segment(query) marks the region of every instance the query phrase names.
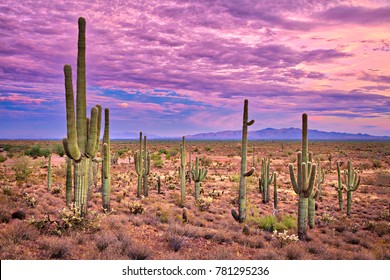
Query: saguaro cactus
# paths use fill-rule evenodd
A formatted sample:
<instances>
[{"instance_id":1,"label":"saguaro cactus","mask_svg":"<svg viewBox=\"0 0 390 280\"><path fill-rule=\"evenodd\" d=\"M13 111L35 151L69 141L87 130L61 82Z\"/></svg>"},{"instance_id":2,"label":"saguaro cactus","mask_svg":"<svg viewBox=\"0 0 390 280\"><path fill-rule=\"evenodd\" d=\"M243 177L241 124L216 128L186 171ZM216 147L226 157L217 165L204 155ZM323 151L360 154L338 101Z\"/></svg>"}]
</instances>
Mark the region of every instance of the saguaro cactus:
<instances>
[{"instance_id":1,"label":"saguaro cactus","mask_svg":"<svg viewBox=\"0 0 390 280\"><path fill-rule=\"evenodd\" d=\"M259 183L260 191L262 195L262 202L264 203L268 203L269 201L270 194L269 190L270 186L272 183L273 178L275 178L275 172L272 172L272 174L270 174L270 159L264 158L263 157L262 162L261 176L259 179Z\"/></svg>"},{"instance_id":2,"label":"saguaro cactus","mask_svg":"<svg viewBox=\"0 0 390 280\"><path fill-rule=\"evenodd\" d=\"M246 177L250 176L254 173L255 169L253 166L249 171L246 171L247 157L247 141L248 127L254 123L254 119L248 122L248 100L244 101L243 123L242 136L241 159L241 171L240 175L239 196L239 203L238 214L233 208L231 212L235 220L241 222L245 221L246 217Z\"/></svg>"},{"instance_id":3,"label":"saguaro cactus","mask_svg":"<svg viewBox=\"0 0 390 280\"><path fill-rule=\"evenodd\" d=\"M72 202L72 164L72 158L71 160L68 156L66 160L67 165L66 182L66 205L68 205L69 206Z\"/></svg>"},{"instance_id":4,"label":"saguaro cactus","mask_svg":"<svg viewBox=\"0 0 390 280\"><path fill-rule=\"evenodd\" d=\"M274 211L277 211L278 196L276 195L278 195L277 180L277 175L278 174L274 173Z\"/></svg>"},{"instance_id":5,"label":"saguaro cactus","mask_svg":"<svg viewBox=\"0 0 390 280\"><path fill-rule=\"evenodd\" d=\"M338 179L338 185L334 187L338 194L338 199L340 212L341 211L343 210L343 186L341 176L341 172L339 162L336 162L337 167Z\"/></svg>"},{"instance_id":6,"label":"saguaro cactus","mask_svg":"<svg viewBox=\"0 0 390 280\"><path fill-rule=\"evenodd\" d=\"M134 156L134 161L136 172L138 176L137 189L137 197L140 197L142 193L142 182L143 174L142 155L142 132L140 132L139 143L139 151L134 153L136 154Z\"/></svg>"},{"instance_id":7,"label":"saguaro cactus","mask_svg":"<svg viewBox=\"0 0 390 280\"><path fill-rule=\"evenodd\" d=\"M52 165L51 161L52 155L51 153L48 158L48 173L47 182L49 192L51 190L52 180Z\"/></svg>"},{"instance_id":8,"label":"saguaro cactus","mask_svg":"<svg viewBox=\"0 0 390 280\"><path fill-rule=\"evenodd\" d=\"M105 121L103 141L103 149L102 174L102 199L103 209L106 211L110 211L110 187L111 189L110 182L110 148L109 125L109 109L105 108Z\"/></svg>"},{"instance_id":9,"label":"saguaro cactus","mask_svg":"<svg viewBox=\"0 0 390 280\"><path fill-rule=\"evenodd\" d=\"M308 213L308 199L311 195L314 187L316 172L316 165L311 163L308 159L308 123L307 114L303 113L302 118L302 151L297 153L297 181L294 173L294 169L293 164L289 163L289 168L290 176L294 191L299 195L298 208L298 238L301 240L306 240L306 228Z\"/></svg>"},{"instance_id":10,"label":"saguaro cactus","mask_svg":"<svg viewBox=\"0 0 390 280\"><path fill-rule=\"evenodd\" d=\"M85 50L85 31L86 23L84 18L79 18L78 23L79 28L78 43L77 78L76 117L74 107L74 97L72 79L72 70L70 65L64 65L66 101L67 133L67 138L63 138L64 149L68 157L74 160L74 178L75 200L75 205L80 208L81 215L85 216L87 209L87 197L88 189L89 167L91 160L95 157L97 152L96 145L98 145L99 137L98 133L100 124L99 122L101 111L98 106L92 107L90 121L88 122L86 116L86 83Z\"/></svg>"},{"instance_id":11,"label":"saguaro cactus","mask_svg":"<svg viewBox=\"0 0 390 280\"><path fill-rule=\"evenodd\" d=\"M322 192L322 184L324 183L324 179L325 173L323 169L321 167L321 161L322 160L318 159L317 174L317 189L319 193L318 192L318 197L321 198Z\"/></svg>"},{"instance_id":12,"label":"saguaro cactus","mask_svg":"<svg viewBox=\"0 0 390 280\"><path fill-rule=\"evenodd\" d=\"M199 168L199 160L196 156L195 167L193 167L191 172L192 176L193 181L194 179L195 185L195 199L196 201L199 200L200 196L200 183L204 180L207 175L208 170L204 168Z\"/></svg>"},{"instance_id":13,"label":"saguaro cactus","mask_svg":"<svg viewBox=\"0 0 390 280\"><path fill-rule=\"evenodd\" d=\"M181 201L183 202L185 201L186 193L186 155L185 142L185 138L183 135L182 139L181 148L181 163L179 167L178 166L178 171L181 181Z\"/></svg>"},{"instance_id":14,"label":"saguaro cactus","mask_svg":"<svg viewBox=\"0 0 390 280\"><path fill-rule=\"evenodd\" d=\"M344 171L344 179L346 187L347 195L347 216L350 216L351 211L352 199L352 192L356 191L358 189L360 182L360 177L352 167L352 164L350 159L348 162L348 169Z\"/></svg>"},{"instance_id":15,"label":"saguaro cactus","mask_svg":"<svg viewBox=\"0 0 390 280\"><path fill-rule=\"evenodd\" d=\"M147 151L147 138L148 137L144 136L144 150L143 155L144 159L143 164L143 186L144 196L147 197L148 195L148 178L147 178L150 173L150 162L151 160L150 153L151 152Z\"/></svg>"}]
</instances>

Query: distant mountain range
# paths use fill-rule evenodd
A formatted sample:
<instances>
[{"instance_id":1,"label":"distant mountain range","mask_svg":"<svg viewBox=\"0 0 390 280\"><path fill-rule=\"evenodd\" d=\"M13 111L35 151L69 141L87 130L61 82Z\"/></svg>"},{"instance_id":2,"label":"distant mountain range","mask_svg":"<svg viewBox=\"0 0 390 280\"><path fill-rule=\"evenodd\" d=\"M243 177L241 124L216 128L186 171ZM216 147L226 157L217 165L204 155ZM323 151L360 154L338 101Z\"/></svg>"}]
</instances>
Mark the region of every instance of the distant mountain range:
<instances>
[{"instance_id":1,"label":"distant mountain range","mask_svg":"<svg viewBox=\"0 0 390 280\"><path fill-rule=\"evenodd\" d=\"M287 128L279 129L267 128L262 130L252 131L248 131L248 140L300 140L302 135L301 129L297 128ZM327 132L316 130L308 130L308 136L310 140L338 140L342 141L355 140L370 141L374 140L379 141L390 141L390 136L374 136L367 134L360 134L362 133L355 134L335 132ZM202 133L191 135L185 136L189 140L237 140L241 139L242 135L242 131L238 130L239 131L224 131L218 132Z\"/></svg>"}]
</instances>

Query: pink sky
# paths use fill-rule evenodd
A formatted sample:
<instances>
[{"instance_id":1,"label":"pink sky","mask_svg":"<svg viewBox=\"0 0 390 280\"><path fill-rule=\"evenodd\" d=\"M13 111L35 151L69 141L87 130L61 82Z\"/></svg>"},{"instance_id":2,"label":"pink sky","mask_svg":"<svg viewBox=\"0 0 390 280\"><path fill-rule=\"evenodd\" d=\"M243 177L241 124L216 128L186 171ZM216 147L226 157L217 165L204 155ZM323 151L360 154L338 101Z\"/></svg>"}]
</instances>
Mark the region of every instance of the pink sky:
<instances>
[{"instance_id":1,"label":"pink sky","mask_svg":"<svg viewBox=\"0 0 390 280\"><path fill-rule=\"evenodd\" d=\"M311 129L390 136L390 1L384 1L174 1L79 1L72 3L65 1L2 1L0 5L0 109L1 137L62 137L66 135L63 75L62 66L69 63L76 69L77 41L77 20L80 15L87 20L87 97L89 106L99 103L111 109L111 131L113 137L132 131L168 136L177 136L201 132L241 129L242 105L245 98L249 99L249 116L257 122L250 129L300 127L301 113L308 112Z\"/></svg>"}]
</instances>

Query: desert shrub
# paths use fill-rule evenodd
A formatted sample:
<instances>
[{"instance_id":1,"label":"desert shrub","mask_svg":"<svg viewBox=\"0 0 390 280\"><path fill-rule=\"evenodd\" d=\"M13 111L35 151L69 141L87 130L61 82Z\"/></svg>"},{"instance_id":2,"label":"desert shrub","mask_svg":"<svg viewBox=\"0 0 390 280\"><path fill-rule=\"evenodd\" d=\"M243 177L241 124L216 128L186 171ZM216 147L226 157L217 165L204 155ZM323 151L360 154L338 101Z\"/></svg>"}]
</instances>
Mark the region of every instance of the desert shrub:
<instances>
[{"instance_id":1,"label":"desert shrub","mask_svg":"<svg viewBox=\"0 0 390 280\"><path fill-rule=\"evenodd\" d=\"M139 202L135 201L128 203L128 205L127 206L130 211L130 213L135 214L142 214L145 210L144 206Z\"/></svg>"},{"instance_id":2,"label":"desert shrub","mask_svg":"<svg viewBox=\"0 0 390 280\"><path fill-rule=\"evenodd\" d=\"M248 217L248 222L254 223L255 224L260 228L266 231L272 232L276 230L278 231L291 229L295 229L297 226L297 221L295 217L290 215L286 215L278 217L278 218L273 215L268 215L259 217L258 215L256 215Z\"/></svg>"},{"instance_id":3,"label":"desert shrub","mask_svg":"<svg viewBox=\"0 0 390 280\"><path fill-rule=\"evenodd\" d=\"M181 248L183 245L185 241L185 237L176 233L168 233L166 239L170 247L174 252L178 252Z\"/></svg>"},{"instance_id":4,"label":"desert shrub","mask_svg":"<svg viewBox=\"0 0 390 280\"><path fill-rule=\"evenodd\" d=\"M209 210L210 207L213 200L211 197L207 197L205 198L201 198L196 201L196 206L199 210L200 211L205 211Z\"/></svg>"},{"instance_id":5,"label":"desert shrub","mask_svg":"<svg viewBox=\"0 0 390 280\"><path fill-rule=\"evenodd\" d=\"M295 244L291 244L287 246L286 247L285 251L286 255L286 259L289 260L300 260L305 258L305 252L301 245Z\"/></svg>"},{"instance_id":6,"label":"desert shrub","mask_svg":"<svg viewBox=\"0 0 390 280\"><path fill-rule=\"evenodd\" d=\"M61 187L57 185L53 187L51 191L52 194L60 194L61 192Z\"/></svg>"},{"instance_id":7,"label":"desert shrub","mask_svg":"<svg viewBox=\"0 0 390 280\"><path fill-rule=\"evenodd\" d=\"M380 168L382 167L382 163L381 161L377 159L373 159L372 162L373 169L374 168Z\"/></svg>"},{"instance_id":8,"label":"desert shrub","mask_svg":"<svg viewBox=\"0 0 390 280\"><path fill-rule=\"evenodd\" d=\"M28 207L33 208L35 208L36 204L36 200L34 196L32 196L26 192L22 194L22 196L28 206Z\"/></svg>"},{"instance_id":9,"label":"desert shrub","mask_svg":"<svg viewBox=\"0 0 390 280\"><path fill-rule=\"evenodd\" d=\"M31 168L30 170L31 163L30 159L28 157L24 156L21 157L17 159L16 159L13 169L15 173L15 179L19 185L25 182L27 182L27 180L32 172Z\"/></svg>"},{"instance_id":10,"label":"desert shrub","mask_svg":"<svg viewBox=\"0 0 390 280\"><path fill-rule=\"evenodd\" d=\"M6 157L1 154L0 155L0 163L4 162L8 159Z\"/></svg>"},{"instance_id":11,"label":"desert shrub","mask_svg":"<svg viewBox=\"0 0 390 280\"><path fill-rule=\"evenodd\" d=\"M114 244L117 240L115 236L114 236L110 233L105 232L107 231L102 231L101 233L96 236L96 238L95 245L99 252L102 252L107 249L110 245Z\"/></svg>"},{"instance_id":12,"label":"desert shrub","mask_svg":"<svg viewBox=\"0 0 390 280\"><path fill-rule=\"evenodd\" d=\"M324 212L320 218L320 221L326 224L328 224L334 221L334 217L329 214L328 212Z\"/></svg>"},{"instance_id":13,"label":"desert shrub","mask_svg":"<svg viewBox=\"0 0 390 280\"><path fill-rule=\"evenodd\" d=\"M151 157L152 162L153 160L154 167L161 168L163 167L163 161L161 155L157 153L158 154L152 154Z\"/></svg>"},{"instance_id":14,"label":"desert shrub","mask_svg":"<svg viewBox=\"0 0 390 280\"><path fill-rule=\"evenodd\" d=\"M273 237L277 239L275 240L278 240L280 247L283 247L288 244L298 242L298 236L294 235L296 234L289 235L287 230L282 231L284 232L279 232L275 230L273 232Z\"/></svg>"},{"instance_id":15,"label":"desert shrub","mask_svg":"<svg viewBox=\"0 0 390 280\"><path fill-rule=\"evenodd\" d=\"M25 151L25 155L28 156L33 157L31 158L35 159L38 157L47 157L50 155L51 151L48 149L42 149L40 145L33 145L31 148Z\"/></svg>"},{"instance_id":16,"label":"desert shrub","mask_svg":"<svg viewBox=\"0 0 390 280\"><path fill-rule=\"evenodd\" d=\"M34 228L32 227L27 223L23 221L18 221L11 224L10 224L2 234L2 238L1 239L7 240L15 244L19 244L24 240L32 240L36 238L38 234Z\"/></svg>"},{"instance_id":17,"label":"desert shrub","mask_svg":"<svg viewBox=\"0 0 390 280\"><path fill-rule=\"evenodd\" d=\"M204 156L203 155L200 159L200 162L201 160L203 166L206 167L207 167L211 166L212 162L212 159L208 157Z\"/></svg>"},{"instance_id":18,"label":"desert shrub","mask_svg":"<svg viewBox=\"0 0 390 280\"><path fill-rule=\"evenodd\" d=\"M53 153L57 154L61 157L63 157L65 154L64 149L62 144L55 144L53 148L52 149Z\"/></svg>"},{"instance_id":19,"label":"desert shrub","mask_svg":"<svg viewBox=\"0 0 390 280\"><path fill-rule=\"evenodd\" d=\"M51 238L44 239L44 240L40 242L40 244L39 248L44 251L44 254L47 259L63 259L61 260L68 259L70 256L70 250L72 246L71 242L67 239L55 237L51 237Z\"/></svg>"},{"instance_id":20,"label":"desert shrub","mask_svg":"<svg viewBox=\"0 0 390 280\"><path fill-rule=\"evenodd\" d=\"M10 186L2 186L1 189L4 195L11 196L12 194L12 190Z\"/></svg>"},{"instance_id":21,"label":"desert shrub","mask_svg":"<svg viewBox=\"0 0 390 280\"><path fill-rule=\"evenodd\" d=\"M129 148L120 148L122 149L118 149L116 152L120 158L124 153L125 153L129 151Z\"/></svg>"},{"instance_id":22,"label":"desert shrub","mask_svg":"<svg viewBox=\"0 0 390 280\"><path fill-rule=\"evenodd\" d=\"M380 172L376 172L376 180L374 181L377 186L386 187L386 186L390 186L390 172L388 171L378 171Z\"/></svg>"}]
</instances>

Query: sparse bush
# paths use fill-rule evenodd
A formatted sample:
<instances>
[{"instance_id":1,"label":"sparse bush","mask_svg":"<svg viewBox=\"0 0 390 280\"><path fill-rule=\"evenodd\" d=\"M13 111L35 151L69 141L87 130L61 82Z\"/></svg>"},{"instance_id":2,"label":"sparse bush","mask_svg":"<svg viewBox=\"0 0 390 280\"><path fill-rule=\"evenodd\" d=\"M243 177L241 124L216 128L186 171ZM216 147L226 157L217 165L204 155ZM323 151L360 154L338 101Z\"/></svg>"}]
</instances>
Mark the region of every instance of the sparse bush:
<instances>
[{"instance_id":1,"label":"sparse bush","mask_svg":"<svg viewBox=\"0 0 390 280\"><path fill-rule=\"evenodd\" d=\"M8 159L6 157L1 154L0 155L0 163L4 162Z\"/></svg>"},{"instance_id":2,"label":"sparse bush","mask_svg":"<svg viewBox=\"0 0 390 280\"><path fill-rule=\"evenodd\" d=\"M207 211L210 207L213 200L211 197L207 197L205 198L201 198L196 201L196 206L199 210L200 211Z\"/></svg>"},{"instance_id":3,"label":"sparse bush","mask_svg":"<svg viewBox=\"0 0 390 280\"><path fill-rule=\"evenodd\" d=\"M28 156L33 157L31 158L35 159L39 157L45 157L45 158L49 156L51 152L49 149L42 149L40 145L34 145L29 149L25 151L25 155Z\"/></svg>"},{"instance_id":4,"label":"sparse bush","mask_svg":"<svg viewBox=\"0 0 390 280\"><path fill-rule=\"evenodd\" d=\"M130 211L130 213L135 214L141 214L143 213L145 209L143 205L140 202L134 201L129 203L128 204L127 206Z\"/></svg>"},{"instance_id":5,"label":"sparse bush","mask_svg":"<svg viewBox=\"0 0 390 280\"><path fill-rule=\"evenodd\" d=\"M14 167L13 165L13 169L15 172L15 180L17 181L18 185L22 185L20 184L27 182L28 179L32 172L33 171L29 168L31 167L31 162L29 158L25 156L22 156L16 160Z\"/></svg>"},{"instance_id":6,"label":"sparse bush","mask_svg":"<svg viewBox=\"0 0 390 280\"><path fill-rule=\"evenodd\" d=\"M51 259L60 259L64 260L69 258L70 256L70 250L72 245L70 241L67 239L55 237L53 237L40 242L40 249L45 251L46 258Z\"/></svg>"}]
</instances>

